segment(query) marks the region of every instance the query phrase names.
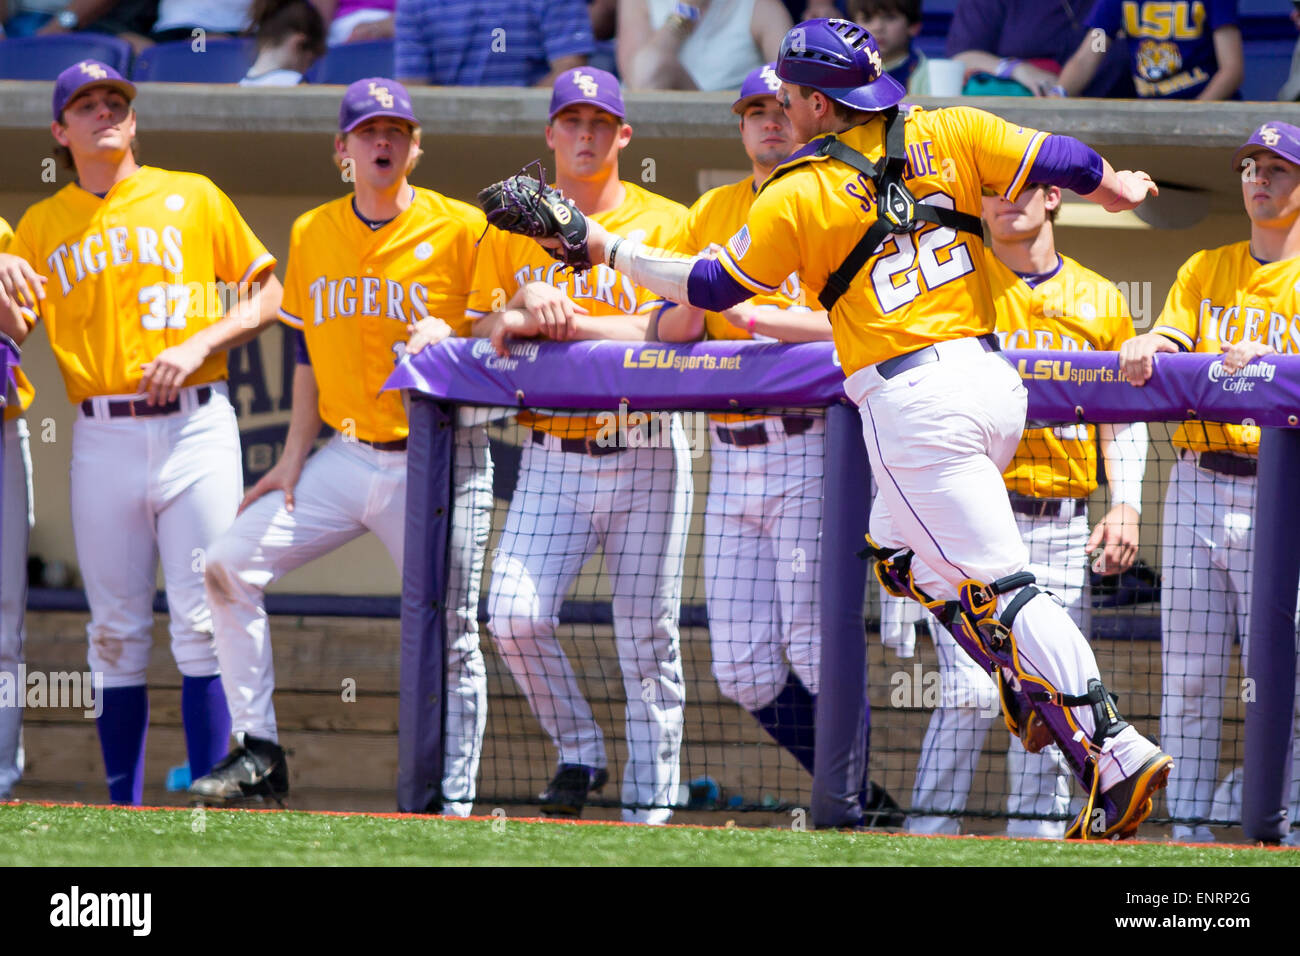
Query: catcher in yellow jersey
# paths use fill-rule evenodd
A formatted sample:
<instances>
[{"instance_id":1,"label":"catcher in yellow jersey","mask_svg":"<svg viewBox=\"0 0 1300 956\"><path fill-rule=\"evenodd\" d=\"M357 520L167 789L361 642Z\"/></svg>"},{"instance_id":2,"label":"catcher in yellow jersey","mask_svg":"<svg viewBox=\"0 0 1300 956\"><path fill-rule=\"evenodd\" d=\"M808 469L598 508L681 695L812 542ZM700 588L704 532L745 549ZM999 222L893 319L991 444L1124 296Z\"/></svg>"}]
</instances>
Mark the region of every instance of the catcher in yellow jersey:
<instances>
[{"instance_id":1,"label":"catcher in yellow jersey","mask_svg":"<svg viewBox=\"0 0 1300 956\"><path fill-rule=\"evenodd\" d=\"M605 740L556 636L559 608L576 575L598 545L603 550L611 584L615 637L627 698L628 755L621 792L624 820L661 824L669 819L679 783L684 691L678 625L685 544L692 497L689 449L677 415L655 414L649 433L621 434L604 419L587 416L520 413L517 421L528 429L519 478L494 561L489 597L490 627L500 652L558 752L558 769L540 799L545 814L579 815L589 793L607 781ZM603 264L586 271L566 271L532 240L490 229L480 245L469 307L476 335L490 336L502 351L510 337L644 340L649 323L663 300ZM554 84L545 139L555 153L556 183L593 220L661 244L672 244L681 228L686 208L619 178L618 154L632 136L617 79L596 68L564 71Z\"/></svg>"},{"instance_id":2,"label":"catcher in yellow jersey","mask_svg":"<svg viewBox=\"0 0 1300 956\"><path fill-rule=\"evenodd\" d=\"M710 415L711 468L703 553L713 673L723 693L749 711L762 727L811 774L813 770L816 700L820 684L820 621L819 574L825 422L823 410L801 409L782 415L717 413ZM798 146L776 96L781 83L772 62L749 72L732 107L752 170L750 178L705 192L691 207L677 248L701 253L725 241L744 225L760 185ZM775 293L756 296L719 313L684 305L669 306L659 317L656 334L661 341L686 342L703 338L793 342L829 340L832 332L825 310L808 308L796 273L791 273ZM864 786L860 800L869 807L896 806L880 789Z\"/></svg>"},{"instance_id":3,"label":"catcher in yellow jersey","mask_svg":"<svg viewBox=\"0 0 1300 956\"><path fill-rule=\"evenodd\" d=\"M465 314L477 239L486 227L480 210L407 182L420 153L420 128L406 90L390 78L367 78L349 85L341 103L335 160L354 174L354 192L299 216L292 230L281 319L301 332L290 426L282 459L246 494L239 517L208 553L207 582L224 682L238 744L210 775L193 783L190 793L207 800L233 801L288 793L288 775L271 700L274 684L264 589L276 578L371 530L381 539L400 571L403 565L408 421L400 394L380 391L398 357L469 329ZM485 429L481 426L458 428L454 464L455 499L448 592L448 680L442 806L428 808L464 816L471 810L486 714L486 676L478 639L478 593L492 505L490 462ZM328 445L307 459L323 422L336 430Z\"/></svg>"},{"instance_id":4,"label":"catcher in yellow jersey","mask_svg":"<svg viewBox=\"0 0 1300 956\"><path fill-rule=\"evenodd\" d=\"M20 367L14 367L6 387L7 399L4 411L3 497L0 506L0 621L0 673L9 675L9 680L16 681L23 661L24 623L28 579L27 572L28 538L34 521L28 424L23 414L34 399L34 390ZM21 741L22 694L12 702L0 701L0 800L6 799L21 776L23 765ZM8 223L0 217L0 254L7 249L13 234ZM0 288L0 300L6 296Z\"/></svg>"},{"instance_id":5,"label":"catcher in yellow jersey","mask_svg":"<svg viewBox=\"0 0 1300 956\"><path fill-rule=\"evenodd\" d=\"M1117 172L1078 140L1013 126L969 107L901 113L902 87L886 75L874 39L849 21L816 18L793 27L783 42L776 73L784 81L780 96L797 140L808 141L762 187L747 220L717 259L676 257L567 211L568 225L547 225L543 241L606 263L670 299L717 311L758 293L775 292L794 266L804 287L828 309L848 394L860 407L871 466L881 488L870 520L880 571L898 592L916 596L946 616L963 648L1000 679L1006 723L1032 751L1056 741L1090 798L1067 835L1122 838L1134 834L1168 775L1172 760L1117 714L1089 646L1065 610L1036 588L1001 475L1019 443L1025 422L1026 392L1014 369L998 355L987 263L978 248L980 197L984 187L1014 200L1028 181L1066 186L1110 210L1131 209L1156 188L1144 172ZM907 569L913 552L920 560L915 577ZM489 192L511 201L512 190Z\"/></svg>"},{"instance_id":6,"label":"catcher in yellow jersey","mask_svg":"<svg viewBox=\"0 0 1300 956\"><path fill-rule=\"evenodd\" d=\"M1147 434L1145 423L1097 426L1110 490L1111 508L1091 530L1086 503L1098 484L1093 427L1081 425L1028 429L1003 477L1036 581L1058 599L1084 634L1089 630L1087 578L1089 554L1099 550L1108 574L1125 570L1136 559ZM1119 290L1104 278L1056 251L1053 225L1062 197L1058 186L1030 184L1014 202L1002 197L984 197L982 210L992 245L984 251L996 310L996 332L1003 348L1115 351L1135 333L1128 308ZM941 669L941 701L931 718L919 758L911 806L944 814L908 816L909 832L956 832L987 732L996 715L996 690L985 671L961 651L946 628L932 628ZM1008 836L1060 838L1065 831L1070 800L1069 768L1055 745L1031 755L1016 736L1008 749Z\"/></svg>"},{"instance_id":7,"label":"catcher in yellow jersey","mask_svg":"<svg viewBox=\"0 0 1300 956\"><path fill-rule=\"evenodd\" d=\"M227 197L205 177L137 165L133 152L136 118L131 103L136 89L106 64L86 59L61 72L54 87L52 134L75 170L77 181L28 209L18 224L8 257L0 257L0 286L21 311L0 308L0 325L19 342L37 320L43 320L69 396L81 411L74 427L70 482L71 508L77 555L91 614L88 630L90 670L103 676L102 713L97 723L112 802L141 802L148 714L146 672L150 655L156 568L161 558L170 614L172 652L182 675L182 711L191 775L203 776L227 748L230 720L219 678L200 557L234 518L242 487L239 437L226 386L226 350L252 338L276 317L281 293L272 258Z\"/></svg>"},{"instance_id":8,"label":"catcher in yellow jersey","mask_svg":"<svg viewBox=\"0 0 1300 956\"><path fill-rule=\"evenodd\" d=\"M1245 675L1250 624L1259 429L1255 426L1187 421L1172 438L1178 455L1168 486L1163 521L1161 621L1163 689L1160 741L1178 761L1167 794L1176 839L1206 841L1214 838L1209 825L1218 775L1223 701L1234 637L1240 640ZM1248 380L1250 361L1262 355L1300 351L1300 128L1272 121L1258 128L1234 156L1233 169L1242 173L1243 202L1252 227L1249 240L1195 253L1181 268L1153 331L1128 341L1121 349L1121 370L1130 383L1143 385L1152 373L1155 353L1189 351L1220 354L1223 387ZM1290 820L1300 820L1300 778L1293 777ZM1300 759L1293 759L1293 774L1300 774Z\"/></svg>"}]
</instances>

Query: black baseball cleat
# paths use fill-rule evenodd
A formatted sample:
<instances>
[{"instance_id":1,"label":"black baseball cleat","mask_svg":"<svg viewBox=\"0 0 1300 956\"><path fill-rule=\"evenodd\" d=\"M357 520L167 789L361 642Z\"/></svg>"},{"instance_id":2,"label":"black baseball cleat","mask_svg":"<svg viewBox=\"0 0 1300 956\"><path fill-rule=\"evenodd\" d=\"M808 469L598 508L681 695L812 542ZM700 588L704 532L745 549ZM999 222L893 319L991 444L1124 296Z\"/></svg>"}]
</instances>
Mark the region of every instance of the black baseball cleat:
<instances>
[{"instance_id":1,"label":"black baseball cleat","mask_svg":"<svg viewBox=\"0 0 1300 956\"><path fill-rule=\"evenodd\" d=\"M575 818L580 816L590 792L601 790L608 781L608 771L604 768L593 768L579 764L561 764L557 772L539 798L541 802L540 810L544 815Z\"/></svg>"},{"instance_id":2,"label":"black baseball cleat","mask_svg":"<svg viewBox=\"0 0 1300 956\"><path fill-rule=\"evenodd\" d=\"M267 796L282 805L289 790L286 751L274 742L245 734L243 746L238 747L215 765L209 774L193 782L188 793L200 803L236 804L245 802L264 801Z\"/></svg>"},{"instance_id":3,"label":"black baseball cleat","mask_svg":"<svg viewBox=\"0 0 1300 956\"><path fill-rule=\"evenodd\" d=\"M862 807L862 826L871 828L900 827L904 826L906 817L896 800L882 787L874 782L869 781L860 796L860 803Z\"/></svg>"}]
</instances>

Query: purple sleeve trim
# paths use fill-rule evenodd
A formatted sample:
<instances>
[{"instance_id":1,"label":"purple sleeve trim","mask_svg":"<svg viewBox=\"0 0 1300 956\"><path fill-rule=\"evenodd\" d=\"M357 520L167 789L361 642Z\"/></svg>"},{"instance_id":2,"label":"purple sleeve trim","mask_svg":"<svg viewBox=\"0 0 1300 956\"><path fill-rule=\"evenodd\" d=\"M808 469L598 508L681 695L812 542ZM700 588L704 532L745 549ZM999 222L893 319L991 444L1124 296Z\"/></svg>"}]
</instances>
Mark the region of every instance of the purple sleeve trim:
<instances>
[{"instance_id":1,"label":"purple sleeve trim","mask_svg":"<svg viewBox=\"0 0 1300 956\"><path fill-rule=\"evenodd\" d=\"M1081 141L1069 136L1053 134L1046 137L1037 154L1028 176L1026 183L1044 183L1071 190L1080 195L1086 195L1095 191L1101 183L1104 170L1104 162L1101 156Z\"/></svg>"},{"instance_id":2,"label":"purple sleeve trim","mask_svg":"<svg viewBox=\"0 0 1300 956\"><path fill-rule=\"evenodd\" d=\"M308 351L304 333L300 330L295 332L295 354L296 364L311 366L310 356Z\"/></svg>"},{"instance_id":3,"label":"purple sleeve trim","mask_svg":"<svg viewBox=\"0 0 1300 956\"><path fill-rule=\"evenodd\" d=\"M716 259L698 258L692 267L688 279L687 287L690 304L698 308L719 312L729 308L751 297L754 293L733 278Z\"/></svg>"}]
</instances>

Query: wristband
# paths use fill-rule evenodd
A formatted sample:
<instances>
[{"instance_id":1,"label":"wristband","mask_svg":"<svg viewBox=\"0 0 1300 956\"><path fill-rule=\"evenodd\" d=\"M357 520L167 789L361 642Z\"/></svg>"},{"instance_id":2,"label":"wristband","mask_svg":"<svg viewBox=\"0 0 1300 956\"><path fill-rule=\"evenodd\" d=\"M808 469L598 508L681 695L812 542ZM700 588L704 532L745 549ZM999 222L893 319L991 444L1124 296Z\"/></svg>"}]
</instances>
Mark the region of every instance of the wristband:
<instances>
[{"instance_id":1,"label":"wristband","mask_svg":"<svg viewBox=\"0 0 1300 956\"><path fill-rule=\"evenodd\" d=\"M997 64L994 75L998 78L1005 79L1009 79L1016 68L1020 65L1022 61L1016 58L1003 58Z\"/></svg>"},{"instance_id":2,"label":"wristband","mask_svg":"<svg viewBox=\"0 0 1300 956\"><path fill-rule=\"evenodd\" d=\"M607 254L607 263L611 268L616 270L615 261L617 251L625 238L620 236L613 241L610 245Z\"/></svg>"}]
</instances>

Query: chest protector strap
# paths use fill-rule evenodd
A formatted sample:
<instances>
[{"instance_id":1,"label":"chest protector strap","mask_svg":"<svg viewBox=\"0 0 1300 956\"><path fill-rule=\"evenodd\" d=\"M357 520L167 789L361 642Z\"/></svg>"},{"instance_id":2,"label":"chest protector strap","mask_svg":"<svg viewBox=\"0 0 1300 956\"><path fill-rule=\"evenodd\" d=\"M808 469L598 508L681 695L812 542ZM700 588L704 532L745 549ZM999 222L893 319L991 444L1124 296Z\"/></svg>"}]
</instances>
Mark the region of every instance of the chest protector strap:
<instances>
[{"instance_id":1,"label":"chest protector strap","mask_svg":"<svg viewBox=\"0 0 1300 956\"><path fill-rule=\"evenodd\" d=\"M838 268L831 273L818 299L827 313L848 289L852 280L889 235L915 232L924 224L935 224L983 236L979 216L917 202L903 181L907 160L904 122L900 120L898 107L883 112L885 127L885 153L875 164L833 135L823 140L816 153L841 161L869 177L875 185L877 218Z\"/></svg>"}]
</instances>

